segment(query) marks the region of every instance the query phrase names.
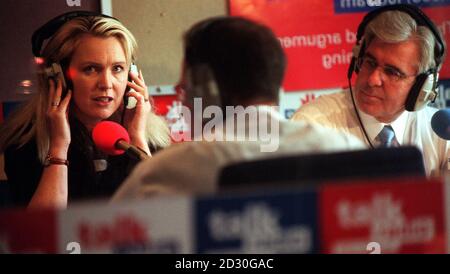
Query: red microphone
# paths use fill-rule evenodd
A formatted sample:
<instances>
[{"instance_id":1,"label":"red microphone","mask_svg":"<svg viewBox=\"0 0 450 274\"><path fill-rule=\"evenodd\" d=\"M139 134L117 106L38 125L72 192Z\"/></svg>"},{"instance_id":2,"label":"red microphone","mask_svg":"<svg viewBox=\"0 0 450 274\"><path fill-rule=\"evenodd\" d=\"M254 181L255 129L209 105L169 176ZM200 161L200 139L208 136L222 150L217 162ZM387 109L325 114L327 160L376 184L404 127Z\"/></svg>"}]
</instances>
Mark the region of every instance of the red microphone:
<instances>
[{"instance_id":1,"label":"red microphone","mask_svg":"<svg viewBox=\"0 0 450 274\"><path fill-rule=\"evenodd\" d=\"M130 138L127 131L120 124L110 121L102 121L95 126L92 132L92 137L95 144L100 150L109 155L119 155L125 152L129 155L140 160L144 160L150 157L144 152L144 151L130 144Z\"/></svg>"}]
</instances>

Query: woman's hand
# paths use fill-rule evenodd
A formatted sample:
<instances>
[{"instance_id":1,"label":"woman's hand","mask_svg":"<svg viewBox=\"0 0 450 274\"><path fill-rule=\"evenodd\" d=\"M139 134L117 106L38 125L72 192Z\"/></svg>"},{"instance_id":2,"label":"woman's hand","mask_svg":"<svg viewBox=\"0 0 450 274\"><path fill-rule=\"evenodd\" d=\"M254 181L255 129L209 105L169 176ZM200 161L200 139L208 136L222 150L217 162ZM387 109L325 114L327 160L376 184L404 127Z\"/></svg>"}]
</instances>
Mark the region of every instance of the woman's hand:
<instances>
[{"instance_id":1,"label":"woman's hand","mask_svg":"<svg viewBox=\"0 0 450 274\"><path fill-rule=\"evenodd\" d=\"M47 117L50 140L49 155L56 158L67 159L67 153L71 140L70 129L68 119L68 108L71 97L70 89L65 97L61 102L62 86L60 79L56 82L56 88L54 80L49 79L49 96L47 104ZM68 195L68 165L59 165L52 164L44 168L42 174L39 184L27 208L56 208L63 209L67 207Z\"/></svg>"},{"instance_id":2,"label":"woman's hand","mask_svg":"<svg viewBox=\"0 0 450 274\"><path fill-rule=\"evenodd\" d=\"M67 157L67 153L71 140L70 128L68 120L68 108L72 93L69 89L66 96L61 101L62 87L61 80L58 79L55 88L55 81L49 78L49 95L47 113L48 127L50 138L50 154L55 157L65 158Z\"/></svg>"},{"instance_id":3,"label":"woman's hand","mask_svg":"<svg viewBox=\"0 0 450 274\"><path fill-rule=\"evenodd\" d=\"M147 143L146 136L146 127L147 123L148 115L151 110L151 104L147 88L141 70L138 74L130 72L131 79L135 82L128 82L127 85L135 91L128 92L126 96L133 97L136 99L136 107L132 109L126 109L125 118L124 122L131 139L131 143L136 146L142 149L150 155L150 151Z\"/></svg>"}]
</instances>

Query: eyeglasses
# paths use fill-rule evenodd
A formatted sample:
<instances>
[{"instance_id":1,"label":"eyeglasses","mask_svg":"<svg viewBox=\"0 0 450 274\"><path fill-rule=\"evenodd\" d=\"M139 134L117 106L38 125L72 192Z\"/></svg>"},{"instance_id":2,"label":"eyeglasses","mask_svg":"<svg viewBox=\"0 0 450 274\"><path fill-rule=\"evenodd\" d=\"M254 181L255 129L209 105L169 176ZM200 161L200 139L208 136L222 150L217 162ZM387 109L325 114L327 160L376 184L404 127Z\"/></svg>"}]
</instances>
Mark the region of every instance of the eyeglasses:
<instances>
[{"instance_id":1,"label":"eyeglasses","mask_svg":"<svg viewBox=\"0 0 450 274\"><path fill-rule=\"evenodd\" d=\"M382 75L384 76L383 79L387 79L391 82L399 82L411 77L415 77L418 75L408 75L396 68L392 66L387 65L381 66L377 63L377 62L373 57L369 56L363 56L359 61L357 64L359 71L371 73L377 69L380 66L381 68Z\"/></svg>"}]
</instances>

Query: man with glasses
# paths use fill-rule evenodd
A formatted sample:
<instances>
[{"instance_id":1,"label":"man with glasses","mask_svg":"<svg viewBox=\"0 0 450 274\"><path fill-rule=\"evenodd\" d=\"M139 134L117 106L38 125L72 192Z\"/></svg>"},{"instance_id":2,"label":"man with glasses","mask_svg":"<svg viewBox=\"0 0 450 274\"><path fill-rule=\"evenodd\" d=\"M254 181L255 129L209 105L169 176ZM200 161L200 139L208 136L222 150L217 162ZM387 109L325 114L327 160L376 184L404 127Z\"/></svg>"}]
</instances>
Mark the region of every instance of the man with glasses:
<instances>
[{"instance_id":1,"label":"man with glasses","mask_svg":"<svg viewBox=\"0 0 450 274\"><path fill-rule=\"evenodd\" d=\"M443 170L447 170L450 155L449 142L438 137L432 130L430 122L432 115L438 110L425 105L429 101L433 101L436 95L435 90L437 75L445 55L445 45L439 32L432 22L417 8L406 4L372 11L366 16L358 29L361 39L357 44L354 65L349 71L349 79L350 89L345 91L323 96L299 109L294 115L292 119L319 123L326 126L354 134L371 147L388 146L415 145L422 151L427 175L432 176L441 175ZM353 70L357 74L355 85L351 86L350 81ZM430 87L426 89L427 81L431 82Z\"/></svg>"}]
</instances>

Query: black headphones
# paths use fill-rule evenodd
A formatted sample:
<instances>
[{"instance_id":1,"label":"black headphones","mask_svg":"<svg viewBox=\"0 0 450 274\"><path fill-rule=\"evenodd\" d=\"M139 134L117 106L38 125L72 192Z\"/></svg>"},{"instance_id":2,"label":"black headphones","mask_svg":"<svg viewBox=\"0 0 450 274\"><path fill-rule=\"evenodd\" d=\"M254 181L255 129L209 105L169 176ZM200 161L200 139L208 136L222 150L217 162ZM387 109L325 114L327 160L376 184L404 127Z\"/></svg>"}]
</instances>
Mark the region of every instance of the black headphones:
<instances>
[{"instance_id":1,"label":"black headphones","mask_svg":"<svg viewBox=\"0 0 450 274\"><path fill-rule=\"evenodd\" d=\"M88 16L110 18L119 21L116 18L106 15L90 11L84 11L80 10L78 11L73 11L65 13L54 18L49 21L34 32L32 36L32 51L34 56L38 57L42 56L40 52L42 47L43 42L54 35L59 29L63 25L67 22L75 18L80 17L90 17Z\"/></svg>"},{"instance_id":2,"label":"black headphones","mask_svg":"<svg viewBox=\"0 0 450 274\"><path fill-rule=\"evenodd\" d=\"M65 13L56 17L52 19L36 30L33 34L31 39L32 45L32 52L35 57L41 57L41 53L43 42L50 38L67 22L75 18L80 17L101 17L110 18L118 21L116 18L102 14L90 11L84 11L80 10L78 11L73 11ZM46 74L47 78L52 78L56 79L58 77L61 81L64 93L69 89L73 89L70 79L67 74L67 69L69 64L67 64L67 60L62 60L60 64L55 62L49 66L44 69L44 73Z\"/></svg>"},{"instance_id":3,"label":"black headphones","mask_svg":"<svg viewBox=\"0 0 450 274\"><path fill-rule=\"evenodd\" d=\"M367 25L380 14L386 11L398 11L405 12L413 18L419 26L426 26L433 34L436 42L434 52L435 67L428 70L416 76L415 82L409 91L408 96L405 102L405 109L408 111L414 111L419 110L425 106L429 101L434 102L437 96L438 69L443 60L445 49L445 44L442 39L440 33L435 25L424 12L414 5L406 4L396 4L382 7L374 10L365 15L357 30L357 42L353 49L353 56L349 67L347 76L350 81L353 71L358 72L358 61L363 57L366 47L365 43L362 39Z\"/></svg>"},{"instance_id":4,"label":"black headphones","mask_svg":"<svg viewBox=\"0 0 450 274\"><path fill-rule=\"evenodd\" d=\"M65 13L54 18L49 21L35 31L32 36L32 51L35 57L41 57L41 52L44 41L50 38L66 23L74 18L83 17L98 17L109 18L120 22L117 18L99 13L90 11L77 10ZM59 63L54 62L50 66L45 68L44 72L48 78L54 78L58 77L61 81L64 93L69 89L73 89L73 86L67 74L68 65L67 60L63 60ZM133 62L129 70L135 73L138 71ZM124 96L123 100L125 108L128 106L128 96ZM121 121L123 125L125 111L123 111ZM127 93L130 89L127 85L126 91ZM129 76L127 81L131 81L131 77Z\"/></svg>"}]
</instances>

